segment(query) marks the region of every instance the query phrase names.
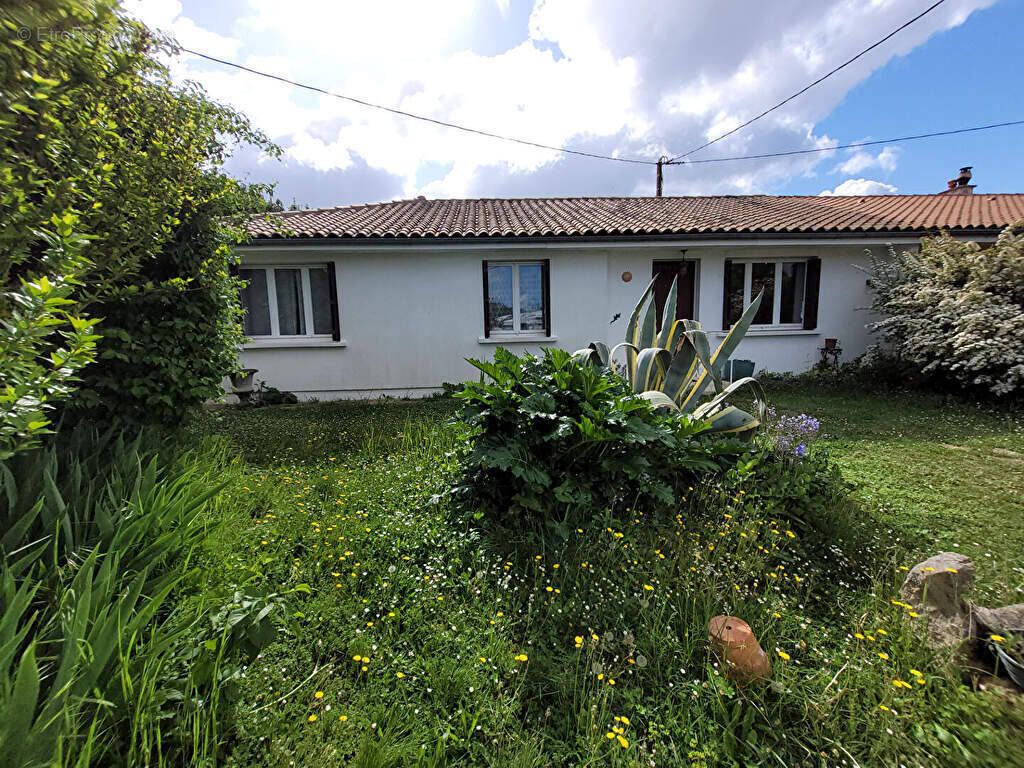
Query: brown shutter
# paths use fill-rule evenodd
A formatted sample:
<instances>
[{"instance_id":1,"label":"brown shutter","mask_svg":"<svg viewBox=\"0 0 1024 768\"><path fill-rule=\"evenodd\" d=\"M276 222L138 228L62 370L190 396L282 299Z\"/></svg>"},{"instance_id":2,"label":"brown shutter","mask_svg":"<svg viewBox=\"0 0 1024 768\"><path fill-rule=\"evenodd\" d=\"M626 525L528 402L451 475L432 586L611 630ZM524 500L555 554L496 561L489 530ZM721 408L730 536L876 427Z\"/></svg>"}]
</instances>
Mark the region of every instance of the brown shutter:
<instances>
[{"instance_id":1,"label":"brown shutter","mask_svg":"<svg viewBox=\"0 0 1024 768\"><path fill-rule=\"evenodd\" d=\"M337 342L341 340L339 300L337 286L335 261L331 260L327 264L331 322L333 341Z\"/></svg>"},{"instance_id":2,"label":"brown shutter","mask_svg":"<svg viewBox=\"0 0 1024 768\"><path fill-rule=\"evenodd\" d=\"M551 309L550 292L550 259L544 259L542 265L542 293L544 306L545 332L546 336L550 338L552 334Z\"/></svg>"},{"instance_id":3,"label":"brown shutter","mask_svg":"<svg viewBox=\"0 0 1024 768\"><path fill-rule=\"evenodd\" d=\"M807 260L806 273L803 319L803 329L808 330L817 329L820 285L821 261L818 257Z\"/></svg>"},{"instance_id":4,"label":"brown shutter","mask_svg":"<svg viewBox=\"0 0 1024 768\"><path fill-rule=\"evenodd\" d=\"M485 338L489 338L490 334L489 296L488 269L488 260L483 260L482 265L483 304L484 332Z\"/></svg>"},{"instance_id":5,"label":"brown shutter","mask_svg":"<svg viewBox=\"0 0 1024 768\"><path fill-rule=\"evenodd\" d=\"M722 321L722 330L728 330L730 326L729 319L729 305L731 289L731 268L732 260L724 259L723 298Z\"/></svg>"}]
</instances>

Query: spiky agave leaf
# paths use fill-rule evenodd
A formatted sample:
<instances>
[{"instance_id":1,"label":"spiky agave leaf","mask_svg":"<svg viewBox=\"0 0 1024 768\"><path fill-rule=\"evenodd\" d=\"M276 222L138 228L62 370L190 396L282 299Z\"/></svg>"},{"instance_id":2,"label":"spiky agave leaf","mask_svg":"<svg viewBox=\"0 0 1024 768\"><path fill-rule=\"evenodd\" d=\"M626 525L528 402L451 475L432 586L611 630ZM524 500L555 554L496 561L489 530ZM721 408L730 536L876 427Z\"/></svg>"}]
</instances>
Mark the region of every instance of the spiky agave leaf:
<instances>
[{"instance_id":1,"label":"spiky agave leaf","mask_svg":"<svg viewBox=\"0 0 1024 768\"><path fill-rule=\"evenodd\" d=\"M659 347L649 347L641 350L637 358L636 370L632 382L634 392L639 393L650 390L659 390L672 360L672 356L668 351Z\"/></svg>"},{"instance_id":2,"label":"spiky agave leaf","mask_svg":"<svg viewBox=\"0 0 1024 768\"><path fill-rule=\"evenodd\" d=\"M640 316L645 304L652 293L657 278L651 280L640 299L634 308L626 327L625 341L637 349L651 345L641 343L641 337ZM627 351L627 369L631 378L635 370L637 351Z\"/></svg>"},{"instance_id":3,"label":"spiky agave leaf","mask_svg":"<svg viewBox=\"0 0 1024 768\"><path fill-rule=\"evenodd\" d=\"M762 290L729 331L725 338L714 353L700 360L704 369L697 378L692 389L687 395L687 405L679 403L684 410L691 408L707 385L707 376L711 376L714 383L716 393L722 393L722 384L721 377L716 365L719 360L726 361L745 335L758 311L762 300L764 291ZM699 348L698 352L709 352L709 346ZM708 339L704 333L705 344ZM695 330L700 330L698 323Z\"/></svg>"},{"instance_id":4,"label":"spiky agave leaf","mask_svg":"<svg viewBox=\"0 0 1024 768\"><path fill-rule=\"evenodd\" d=\"M679 411L678 407L674 401L663 392L656 390L651 390L640 393L639 396L647 401L655 408L667 408L674 411Z\"/></svg>"},{"instance_id":5,"label":"spiky agave leaf","mask_svg":"<svg viewBox=\"0 0 1024 768\"><path fill-rule=\"evenodd\" d=\"M750 437L766 419L766 398L762 385L754 377L746 377L733 382L714 398L695 409L693 413L695 418L709 420L710 426L705 432L736 435L742 437ZM754 390L754 395L757 406L757 414L753 415L726 403L727 399L742 388L750 388Z\"/></svg>"},{"instance_id":6,"label":"spiky agave leaf","mask_svg":"<svg viewBox=\"0 0 1024 768\"><path fill-rule=\"evenodd\" d=\"M662 328L657 340L657 345L662 348L672 351L668 345L675 319L675 315L677 298L677 278L673 279L669 294L666 301L662 319ZM656 303L652 301L652 306Z\"/></svg>"}]
</instances>

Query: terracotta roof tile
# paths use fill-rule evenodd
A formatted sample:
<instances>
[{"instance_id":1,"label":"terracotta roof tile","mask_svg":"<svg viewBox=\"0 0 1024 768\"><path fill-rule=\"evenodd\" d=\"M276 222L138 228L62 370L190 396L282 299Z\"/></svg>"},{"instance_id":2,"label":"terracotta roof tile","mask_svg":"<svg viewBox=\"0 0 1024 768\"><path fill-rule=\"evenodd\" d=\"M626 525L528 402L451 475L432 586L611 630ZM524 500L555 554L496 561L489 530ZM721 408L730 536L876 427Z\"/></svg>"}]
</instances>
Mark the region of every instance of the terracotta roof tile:
<instances>
[{"instance_id":1,"label":"terracotta roof tile","mask_svg":"<svg viewBox=\"0 0 1024 768\"><path fill-rule=\"evenodd\" d=\"M1024 194L979 194L971 195L898 195L845 197L773 196L769 195L641 198L562 198L405 200L253 216L248 228L254 239L302 238L377 239L392 238L585 237L692 235L919 233L945 229L964 233L997 229L1024 219Z\"/></svg>"}]
</instances>

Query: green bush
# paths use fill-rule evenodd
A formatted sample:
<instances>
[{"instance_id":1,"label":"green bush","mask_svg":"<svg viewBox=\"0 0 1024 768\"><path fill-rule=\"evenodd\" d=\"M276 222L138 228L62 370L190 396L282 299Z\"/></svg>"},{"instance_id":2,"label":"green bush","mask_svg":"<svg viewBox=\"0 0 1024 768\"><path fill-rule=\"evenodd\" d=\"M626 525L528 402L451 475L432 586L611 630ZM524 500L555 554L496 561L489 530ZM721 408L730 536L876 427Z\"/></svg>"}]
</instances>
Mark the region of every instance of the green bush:
<instances>
[{"instance_id":1,"label":"green bush","mask_svg":"<svg viewBox=\"0 0 1024 768\"><path fill-rule=\"evenodd\" d=\"M219 172L234 143L245 142L276 151L236 111L213 102L195 85L175 86L160 59L175 47L117 11L116 0L32 1L5 5L0 14L6 40L0 48L0 281L0 415L3 419L0 456L34 445L48 429L51 409L76 394L75 405L107 421L178 423L187 408L218 392L223 375L230 371L241 336L230 246L239 238L234 215L252 208L263 190L243 188Z\"/></svg>"},{"instance_id":2,"label":"green bush","mask_svg":"<svg viewBox=\"0 0 1024 768\"><path fill-rule=\"evenodd\" d=\"M637 505L671 504L696 471L720 469L719 457L737 453L742 442L722 439L711 441L696 436L707 426L687 415L656 410L610 370L583 364L564 351L549 349L541 357L517 356L499 347L493 362L469 361L483 372L487 380L468 383L454 396L463 402L461 418L474 432L463 460L464 476L453 492L461 508L511 523L538 518L562 522L581 513L590 515L619 499Z\"/></svg>"}]
</instances>

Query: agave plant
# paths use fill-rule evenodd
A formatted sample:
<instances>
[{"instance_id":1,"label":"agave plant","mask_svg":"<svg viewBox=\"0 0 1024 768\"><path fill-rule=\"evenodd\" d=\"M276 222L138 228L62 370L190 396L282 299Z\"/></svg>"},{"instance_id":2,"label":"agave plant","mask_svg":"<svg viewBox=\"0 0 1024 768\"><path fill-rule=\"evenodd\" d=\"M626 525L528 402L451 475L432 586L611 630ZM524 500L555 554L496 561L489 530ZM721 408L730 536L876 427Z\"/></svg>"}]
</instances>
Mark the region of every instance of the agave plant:
<instances>
[{"instance_id":1,"label":"agave plant","mask_svg":"<svg viewBox=\"0 0 1024 768\"><path fill-rule=\"evenodd\" d=\"M595 342L573 354L578 361L601 366L611 366L619 348L625 349L626 365L623 372L635 392L656 406L693 414L695 418L708 421L707 432L725 433L748 437L754 433L765 418L766 403L763 389L756 379L748 376L723 386L720 370L747 332L760 306L763 292L752 302L713 353L707 334L698 322L687 319L676 320L676 280L672 285L664 310L660 333L656 329L656 311L653 293L655 283L653 279L634 309L627 325L625 341L611 348L601 342ZM752 390L757 404L757 415L751 414L728 404L727 400L743 387ZM715 395L705 403L699 402L711 384Z\"/></svg>"}]
</instances>

